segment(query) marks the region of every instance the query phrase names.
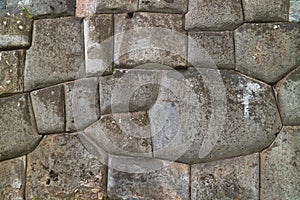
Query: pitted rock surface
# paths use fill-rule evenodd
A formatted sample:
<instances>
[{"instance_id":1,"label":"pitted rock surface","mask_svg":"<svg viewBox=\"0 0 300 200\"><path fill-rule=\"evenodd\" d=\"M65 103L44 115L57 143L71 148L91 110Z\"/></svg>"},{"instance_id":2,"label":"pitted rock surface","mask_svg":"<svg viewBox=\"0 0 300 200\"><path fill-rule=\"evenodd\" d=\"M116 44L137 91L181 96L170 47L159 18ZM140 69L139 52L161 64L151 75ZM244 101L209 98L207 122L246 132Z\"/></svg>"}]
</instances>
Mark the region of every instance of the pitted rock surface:
<instances>
[{"instance_id":1,"label":"pitted rock surface","mask_svg":"<svg viewBox=\"0 0 300 200\"><path fill-rule=\"evenodd\" d=\"M188 0L139 0L139 10L142 11L154 12L167 13L186 13L187 11L188 4Z\"/></svg>"},{"instance_id":2,"label":"pitted rock surface","mask_svg":"<svg viewBox=\"0 0 300 200\"><path fill-rule=\"evenodd\" d=\"M127 1L121 0L95 0L96 13L109 13L128 12L133 12L137 10L138 8L138 1L140 0L125 0Z\"/></svg>"}]
</instances>

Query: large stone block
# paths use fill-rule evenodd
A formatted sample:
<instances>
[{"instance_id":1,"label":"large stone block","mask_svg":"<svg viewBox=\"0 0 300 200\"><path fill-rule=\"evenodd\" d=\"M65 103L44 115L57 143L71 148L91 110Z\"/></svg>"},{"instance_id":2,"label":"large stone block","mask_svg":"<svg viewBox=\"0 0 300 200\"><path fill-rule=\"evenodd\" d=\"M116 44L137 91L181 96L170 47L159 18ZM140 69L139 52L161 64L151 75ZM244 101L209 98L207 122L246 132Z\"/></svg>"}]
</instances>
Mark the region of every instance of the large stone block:
<instances>
[{"instance_id":1,"label":"large stone block","mask_svg":"<svg viewBox=\"0 0 300 200\"><path fill-rule=\"evenodd\" d=\"M33 150L38 143L41 137L38 134L28 94L19 94L9 97L1 98L0 101L0 161L3 160L20 156L28 153Z\"/></svg>"},{"instance_id":2,"label":"large stone block","mask_svg":"<svg viewBox=\"0 0 300 200\"><path fill-rule=\"evenodd\" d=\"M263 23L255 24L244 24L235 31L235 35L236 69L241 72L269 83L274 83L281 79L283 76L294 68L300 65L300 58L298 55L300 51L300 39L299 35L300 27L300 23Z\"/></svg>"},{"instance_id":3,"label":"large stone block","mask_svg":"<svg viewBox=\"0 0 300 200\"><path fill-rule=\"evenodd\" d=\"M296 127L284 127L272 145L261 153L261 199L269 200L274 199L298 199L300 196L300 167L300 127L298 126Z\"/></svg>"},{"instance_id":4,"label":"large stone block","mask_svg":"<svg viewBox=\"0 0 300 200\"><path fill-rule=\"evenodd\" d=\"M0 95L3 94L7 94L11 93L22 92L23 90L23 80L24 62L25 52L22 50L17 50L15 51L4 51L0 52Z\"/></svg>"},{"instance_id":5,"label":"large stone block","mask_svg":"<svg viewBox=\"0 0 300 200\"><path fill-rule=\"evenodd\" d=\"M33 108L38 129L39 133L43 134L58 133L65 131L65 112L64 94L63 85L59 85L31 92L31 96Z\"/></svg>"},{"instance_id":6,"label":"large stone block","mask_svg":"<svg viewBox=\"0 0 300 200\"><path fill-rule=\"evenodd\" d=\"M27 51L26 55L24 84L25 90L30 90L43 87L48 86L82 77L84 73L83 46L83 35L81 18L60 18L58 19L52 19L36 20L34 21L33 36L33 42L31 48Z\"/></svg>"},{"instance_id":7,"label":"large stone block","mask_svg":"<svg viewBox=\"0 0 300 200\"><path fill-rule=\"evenodd\" d=\"M282 21L288 21L289 17L289 4L290 0L255 0L257 1L242 0L243 4L245 19L245 21L250 22L263 22Z\"/></svg>"},{"instance_id":8,"label":"large stone block","mask_svg":"<svg viewBox=\"0 0 300 200\"><path fill-rule=\"evenodd\" d=\"M89 199L106 199L106 166L102 165L97 158L92 155L85 149L76 135L70 134L63 134L61 135L51 135L45 137L37 148L33 152L28 155L28 159L26 183L26 199L33 199L37 197L40 199L66 199L70 200Z\"/></svg>"},{"instance_id":9,"label":"large stone block","mask_svg":"<svg viewBox=\"0 0 300 200\"><path fill-rule=\"evenodd\" d=\"M104 14L100 15L96 15L91 17L85 18L84 22L85 48L85 56L86 76L93 76L97 75L97 76L109 73L112 73L113 55L114 50L113 49L114 44L113 33L113 15L107 14L107 15Z\"/></svg>"},{"instance_id":10,"label":"large stone block","mask_svg":"<svg viewBox=\"0 0 300 200\"><path fill-rule=\"evenodd\" d=\"M140 0L139 3L139 10L142 11L146 11L164 13L186 13L187 11L188 4L188 0Z\"/></svg>"},{"instance_id":11,"label":"large stone block","mask_svg":"<svg viewBox=\"0 0 300 200\"><path fill-rule=\"evenodd\" d=\"M120 0L95 0L96 13L109 13L128 12L133 12L137 10L138 8L138 0L126 0L128 1Z\"/></svg>"},{"instance_id":12,"label":"large stone block","mask_svg":"<svg viewBox=\"0 0 300 200\"><path fill-rule=\"evenodd\" d=\"M243 23L243 15L241 1L239 0L217 0L213 1L209 0L190 0L189 5L189 10L185 17L185 26L186 30L232 30L236 28Z\"/></svg>"},{"instance_id":13,"label":"large stone block","mask_svg":"<svg viewBox=\"0 0 300 200\"><path fill-rule=\"evenodd\" d=\"M290 2L290 6L289 21L296 22L300 22L300 1L298 0L291 0Z\"/></svg>"},{"instance_id":14,"label":"large stone block","mask_svg":"<svg viewBox=\"0 0 300 200\"><path fill-rule=\"evenodd\" d=\"M24 194L25 178L26 160L25 156L1 162L0 179L0 198L3 199L19 200L23 200Z\"/></svg>"},{"instance_id":15,"label":"large stone block","mask_svg":"<svg viewBox=\"0 0 300 200\"><path fill-rule=\"evenodd\" d=\"M235 199L253 199L251 200L259 199L259 153L251 155L219 161L194 165L191 168L191 200L202 199L228 200Z\"/></svg>"}]
</instances>

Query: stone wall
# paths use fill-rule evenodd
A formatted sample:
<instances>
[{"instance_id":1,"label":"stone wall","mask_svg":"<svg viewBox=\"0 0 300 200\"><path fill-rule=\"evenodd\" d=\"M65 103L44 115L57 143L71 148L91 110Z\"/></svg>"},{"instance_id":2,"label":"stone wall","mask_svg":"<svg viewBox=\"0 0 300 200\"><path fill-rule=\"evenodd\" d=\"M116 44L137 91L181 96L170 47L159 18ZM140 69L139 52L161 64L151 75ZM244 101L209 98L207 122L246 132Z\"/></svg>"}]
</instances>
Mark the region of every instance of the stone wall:
<instances>
[{"instance_id":1,"label":"stone wall","mask_svg":"<svg viewBox=\"0 0 300 200\"><path fill-rule=\"evenodd\" d=\"M57 199L232 199L300 199L300 55L300 1L292 0L92 0L1 0L0 6L0 199L26 200Z\"/></svg>"}]
</instances>

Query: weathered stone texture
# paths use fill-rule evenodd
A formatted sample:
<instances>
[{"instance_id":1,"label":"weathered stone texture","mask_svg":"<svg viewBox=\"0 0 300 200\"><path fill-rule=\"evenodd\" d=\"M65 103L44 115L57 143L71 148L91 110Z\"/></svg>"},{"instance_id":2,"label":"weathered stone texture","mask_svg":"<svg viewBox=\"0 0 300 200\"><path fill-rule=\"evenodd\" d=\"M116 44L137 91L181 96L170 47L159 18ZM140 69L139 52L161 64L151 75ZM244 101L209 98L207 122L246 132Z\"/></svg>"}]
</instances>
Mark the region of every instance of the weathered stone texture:
<instances>
[{"instance_id":1,"label":"weathered stone texture","mask_svg":"<svg viewBox=\"0 0 300 200\"><path fill-rule=\"evenodd\" d=\"M296 22L300 22L300 1L298 0L291 0L290 2L290 6L289 21Z\"/></svg>"},{"instance_id":2,"label":"weathered stone texture","mask_svg":"<svg viewBox=\"0 0 300 200\"><path fill-rule=\"evenodd\" d=\"M81 18L60 18L58 19L52 19L34 20L33 38L33 43L31 47L27 52L26 57L24 77L25 90L30 90L51 85L69 80L73 80L84 75L83 46L83 35Z\"/></svg>"},{"instance_id":3,"label":"weathered stone texture","mask_svg":"<svg viewBox=\"0 0 300 200\"><path fill-rule=\"evenodd\" d=\"M109 73L112 73L113 55L114 50L113 49L113 24L113 15L107 14L107 15L103 14L101 15L97 15L84 19L85 51L85 57L86 75L88 76L101 75Z\"/></svg>"},{"instance_id":4,"label":"weathered stone texture","mask_svg":"<svg viewBox=\"0 0 300 200\"><path fill-rule=\"evenodd\" d=\"M258 24L245 24L238 28L235 32L236 67L236 69L252 77L254 77L269 83L274 83L281 79L287 72L300 65L300 59L299 55L300 49L300 39L299 34L300 28L300 24L294 23L260 23Z\"/></svg>"},{"instance_id":5,"label":"weathered stone texture","mask_svg":"<svg viewBox=\"0 0 300 200\"><path fill-rule=\"evenodd\" d=\"M111 166L108 171L108 197L111 199L120 199L124 198L129 199L164 199L168 200L175 199L189 199L189 165L151 159L147 159L128 157L119 157L115 156L109 160ZM146 169L149 170L143 173L137 173ZM119 170L113 169L115 165ZM158 170L156 165L161 166ZM131 168L130 172L128 172L128 168ZM150 169L154 166L154 170ZM135 168L135 172L131 170Z\"/></svg>"},{"instance_id":6,"label":"weathered stone texture","mask_svg":"<svg viewBox=\"0 0 300 200\"><path fill-rule=\"evenodd\" d=\"M29 95L25 94L19 94L9 97L1 98L0 101L0 161L3 160L23 155L33 150L38 143L41 136L38 135L30 102Z\"/></svg>"},{"instance_id":7,"label":"weathered stone texture","mask_svg":"<svg viewBox=\"0 0 300 200\"><path fill-rule=\"evenodd\" d=\"M26 184L26 199L32 199L37 196L40 199L64 199L68 200L91 199L106 199L106 167L99 162L96 157L87 152L76 135L71 134L64 134L60 135L51 135L45 137L37 148L33 152L28 155L28 160Z\"/></svg>"},{"instance_id":8,"label":"weathered stone texture","mask_svg":"<svg viewBox=\"0 0 300 200\"><path fill-rule=\"evenodd\" d=\"M137 10L138 8L138 0L125 0L127 1L121 0L95 0L96 12L97 13L109 13L128 12L133 12Z\"/></svg>"},{"instance_id":9,"label":"weathered stone texture","mask_svg":"<svg viewBox=\"0 0 300 200\"><path fill-rule=\"evenodd\" d=\"M242 0L244 9L245 19L246 22L262 22L281 21L288 21L289 17L289 4L290 0Z\"/></svg>"},{"instance_id":10,"label":"weathered stone texture","mask_svg":"<svg viewBox=\"0 0 300 200\"><path fill-rule=\"evenodd\" d=\"M261 153L261 199L269 200L274 199L299 199L300 195L300 145L300 127L284 127L272 145Z\"/></svg>"},{"instance_id":11,"label":"weathered stone texture","mask_svg":"<svg viewBox=\"0 0 300 200\"><path fill-rule=\"evenodd\" d=\"M142 11L158 12L163 13L186 13L187 11L188 4L188 0L139 0L139 10Z\"/></svg>"},{"instance_id":12,"label":"weathered stone texture","mask_svg":"<svg viewBox=\"0 0 300 200\"><path fill-rule=\"evenodd\" d=\"M76 8L75 15L78 17L85 17L93 15L95 12L95 0L76 0Z\"/></svg>"},{"instance_id":13,"label":"weathered stone texture","mask_svg":"<svg viewBox=\"0 0 300 200\"><path fill-rule=\"evenodd\" d=\"M239 0L217 0L213 1L209 0L189 0L189 7L188 12L185 16L185 26L186 30L232 30L236 28L243 23L243 15L241 1Z\"/></svg>"},{"instance_id":14,"label":"weathered stone texture","mask_svg":"<svg viewBox=\"0 0 300 200\"><path fill-rule=\"evenodd\" d=\"M44 134L64 132L65 130L65 125L64 102L64 94L63 85L58 85L47 88L31 92L31 96L33 108L38 129L39 133Z\"/></svg>"},{"instance_id":15,"label":"weathered stone texture","mask_svg":"<svg viewBox=\"0 0 300 200\"><path fill-rule=\"evenodd\" d=\"M74 132L79 130L83 130L85 128L98 120L100 108L99 107L99 101L98 86L99 82L97 77L91 78L82 79L65 84L65 89L64 87L65 92L66 116L66 130L69 131Z\"/></svg>"},{"instance_id":16,"label":"weathered stone texture","mask_svg":"<svg viewBox=\"0 0 300 200\"><path fill-rule=\"evenodd\" d=\"M204 199L226 200L237 199L250 199L252 200L259 199L259 153L251 155L219 161L194 165L191 168L191 200Z\"/></svg>"},{"instance_id":17,"label":"weathered stone texture","mask_svg":"<svg viewBox=\"0 0 300 200\"><path fill-rule=\"evenodd\" d=\"M0 51L0 95L3 94L7 94L11 93L22 92L23 90L23 80L24 62L25 52L22 50L18 50L14 51Z\"/></svg>"},{"instance_id":18,"label":"weathered stone texture","mask_svg":"<svg viewBox=\"0 0 300 200\"><path fill-rule=\"evenodd\" d=\"M234 48L233 33L229 31L219 32L210 32L204 31L202 32L189 32L188 59L189 63L197 67L210 67L211 63L213 63L216 65L214 67L229 69L234 69ZM208 55L211 57L212 61L207 59L206 55L203 51L207 51Z\"/></svg>"},{"instance_id":19,"label":"weathered stone texture","mask_svg":"<svg viewBox=\"0 0 300 200\"><path fill-rule=\"evenodd\" d=\"M124 68L133 67L147 63L157 63L170 66L171 67L179 67L186 66L187 50L187 38L183 29L183 17L179 14L173 14L151 13L139 12L141 13L127 14L119 14L115 15L114 29L115 31L115 53L114 61L117 67L126 67Z\"/></svg>"}]
</instances>

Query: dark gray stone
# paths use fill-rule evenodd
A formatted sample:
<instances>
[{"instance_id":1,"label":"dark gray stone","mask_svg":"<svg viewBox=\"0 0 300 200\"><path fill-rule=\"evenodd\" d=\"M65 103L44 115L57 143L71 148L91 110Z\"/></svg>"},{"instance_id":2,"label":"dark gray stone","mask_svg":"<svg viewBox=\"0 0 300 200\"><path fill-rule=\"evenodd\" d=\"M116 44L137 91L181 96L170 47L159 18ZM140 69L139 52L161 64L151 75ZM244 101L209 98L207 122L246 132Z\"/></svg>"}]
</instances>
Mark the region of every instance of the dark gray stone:
<instances>
[{"instance_id":1,"label":"dark gray stone","mask_svg":"<svg viewBox=\"0 0 300 200\"><path fill-rule=\"evenodd\" d=\"M55 199L59 200L64 199L68 200L91 199L106 199L106 166L102 164L84 148L77 136L72 134L62 134L60 135L51 135L45 137L37 148L33 152L28 155L28 159L26 183L26 199L32 199L36 197L39 199Z\"/></svg>"},{"instance_id":2,"label":"dark gray stone","mask_svg":"<svg viewBox=\"0 0 300 200\"><path fill-rule=\"evenodd\" d=\"M164 13L186 13L187 11L188 4L188 0L139 0L139 10L142 11L146 11Z\"/></svg>"},{"instance_id":3,"label":"dark gray stone","mask_svg":"<svg viewBox=\"0 0 300 200\"><path fill-rule=\"evenodd\" d=\"M261 199L271 200L272 199L298 199L300 196L300 154L300 129L299 125L294 127L284 127L272 145L261 153Z\"/></svg>"},{"instance_id":4,"label":"dark gray stone","mask_svg":"<svg viewBox=\"0 0 300 200\"><path fill-rule=\"evenodd\" d=\"M251 155L219 161L194 165L191 168L191 200L202 199L228 200L237 199L250 199L252 200L259 199L259 154L257 153Z\"/></svg>"},{"instance_id":5,"label":"dark gray stone","mask_svg":"<svg viewBox=\"0 0 300 200\"><path fill-rule=\"evenodd\" d=\"M212 2L211 0L191 0L189 3L189 10L185 17L185 29L188 30L232 30L236 28L243 23L243 15L241 1L239 0L216 0Z\"/></svg>"},{"instance_id":6,"label":"dark gray stone","mask_svg":"<svg viewBox=\"0 0 300 200\"><path fill-rule=\"evenodd\" d=\"M25 77L24 83L25 90L30 90L43 87L48 86L82 77L84 73L83 46L83 42L82 23L80 18L60 18L58 19L54 19L34 20L33 41L31 48L26 52L25 73L24 71Z\"/></svg>"},{"instance_id":7,"label":"dark gray stone","mask_svg":"<svg viewBox=\"0 0 300 200\"><path fill-rule=\"evenodd\" d=\"M289 21L296 22L300 22L300 1L298 0L291 0L290 2L290 6Z\"/></svg>"},{"instance_id":8,"label":"dark gray stone","mask_svg":"<svg viewBox=\"0 0 300 200\"><path fill-rule=\"evenodd\" d=\"M272 83L276 82L282 78L291 70L300 65L300 58L298 55L300 51L300 39L299 35L300 27L300 23L263 23L255 24L245 24L238 28L235 32L236 67L236 69L252 77L255 77L268 83Z\"/></svg>"},{"instance_id":9,"label":"dark gray stone","mask_svg":"<svg viewBox=\"0 0 300 200\"><path fill-rule=\"evenodd\" d=\"M109 13L128 12L133 12L137 10L138 8L138 0L125 0L127 1L121 0L95 0L96 13Z\"/></svg>"}]
</instances>

